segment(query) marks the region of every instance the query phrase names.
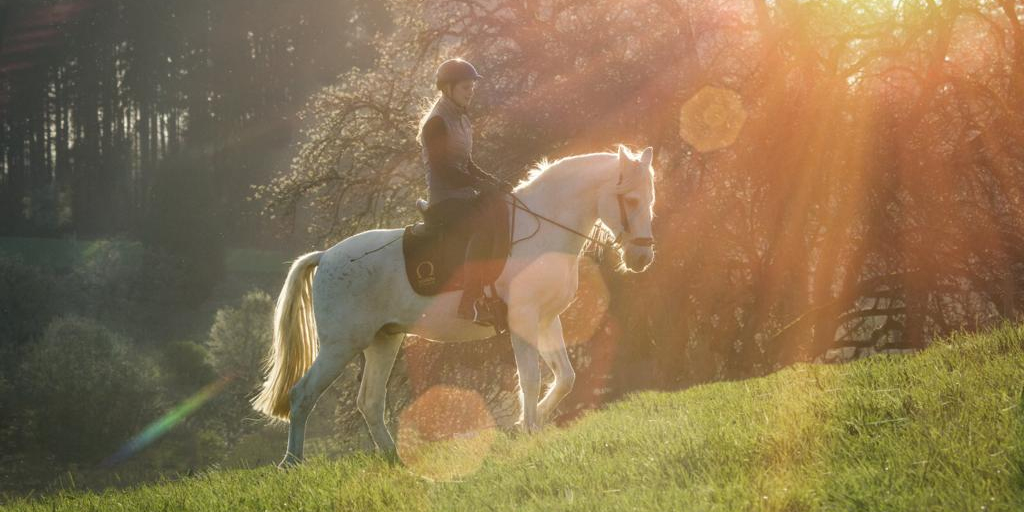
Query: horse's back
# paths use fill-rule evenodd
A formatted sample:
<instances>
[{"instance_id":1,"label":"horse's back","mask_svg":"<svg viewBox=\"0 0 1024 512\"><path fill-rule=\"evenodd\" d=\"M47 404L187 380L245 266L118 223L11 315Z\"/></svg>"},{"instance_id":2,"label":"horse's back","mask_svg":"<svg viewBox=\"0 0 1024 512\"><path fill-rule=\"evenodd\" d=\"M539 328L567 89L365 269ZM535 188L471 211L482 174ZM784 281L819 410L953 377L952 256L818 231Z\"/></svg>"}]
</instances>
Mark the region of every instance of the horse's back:
<instances>
[{"instance_id":1,"label":"horse's back","mask_svg":"<svg viewBox=\"0 0 1024 512\"><path fill-rule=\"evenodd\" d=\"M361 293L366 291L368 287L392 284L393 276L402 265L402 242L403 228L370 230L355 234L339 242L325 251L321 258L313 288L330 289L332 294L339 294L338 299L348 298L354 293ZM317 286L317 282L323 285L330 283L330 286Z\"/></svg>"},{"instance_id":2,"label":"horse's back","mask_svg":"<svg viewBox=\"0 0 1024 512\"><path fill-rule=\"evenodd\" d=\"M354 234L340 241L325 251L325 256L331 255L336 253L348 255L351 259L366 253L389 245L396 244L400 245L402 236L404 232L404 228L394 228L392 229L379 229L369 230Z\"/></svg>"}]
</instances>

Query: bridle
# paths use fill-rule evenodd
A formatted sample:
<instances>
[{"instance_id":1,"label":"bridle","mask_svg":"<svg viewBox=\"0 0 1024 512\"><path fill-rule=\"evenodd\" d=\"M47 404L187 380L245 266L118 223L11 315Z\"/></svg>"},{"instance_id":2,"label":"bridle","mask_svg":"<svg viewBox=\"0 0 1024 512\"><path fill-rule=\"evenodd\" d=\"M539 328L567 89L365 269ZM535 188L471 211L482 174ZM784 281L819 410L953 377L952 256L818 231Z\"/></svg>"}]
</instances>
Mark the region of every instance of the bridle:
<instances>
[{"instance_id":1,"label":"bridle","mask_svg":"<svg viewBox=\"0 0 1024 512\"><path fill-rule=\"evenodd\" d=\"M507 195L512 198L512 208L525 211L538 219L543 220L570 232L606 249L617 250L622 247L624 235L631 234L631 228L628 215L626 211L624 193L616 194L620 217L620 222L623 228L616 236L611 243L597 239L547 217L532 210L528 207L512 193L506 191ZM655 241L653 237L632 237L624 242L644 247L654 247ZM510 236L514 235L515 217L515 212L513 209ZM618 183L620 186L623 180L623 176L620 172ZM511 240L510 248L516 243L522 240Z\"/></svg>"},{"instance_id":2,"label":"bridle","mask_svg":"<svg viewBox=\"0 0 1024 512\"><path fill-rule=\"evenodd\" d=\"M631 230L629 219L624 203L624 194L618 193L616 196L620 214L620 222L623 227L623 229L616 237L612 243L613 247L621 246L621 239L624 234L629 234ZM632 237L626 242L639 246L654 247L655 242L653 237ZM620 172L618 183L620 186L623 180L623 176Z\"/></svg>"}]
</instances>

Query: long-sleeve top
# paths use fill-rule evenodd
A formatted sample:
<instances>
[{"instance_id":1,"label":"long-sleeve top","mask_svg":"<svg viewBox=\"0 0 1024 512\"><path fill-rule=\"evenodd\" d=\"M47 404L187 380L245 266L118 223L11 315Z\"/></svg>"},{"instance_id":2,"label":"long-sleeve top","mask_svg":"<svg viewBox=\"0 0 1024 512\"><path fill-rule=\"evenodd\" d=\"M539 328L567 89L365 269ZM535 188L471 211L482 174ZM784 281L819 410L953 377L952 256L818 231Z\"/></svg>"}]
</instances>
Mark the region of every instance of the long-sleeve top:
<instances>
[{"instance_id":1,"label":"long-sleeve top","mask_svg":"<svg viewBox=\"0 0 1024 512\"><path fill-rule=\"evenodd\" d=\"M432 111L423 127L421 138L423 146L423 159L427 169L427 178L431 205L449 198L464 198L471 197L481 190L493 184L497 178L482 170L472 159L472 127L464 110L446 97L442 97Z\"/></svg>"}]
</instances>

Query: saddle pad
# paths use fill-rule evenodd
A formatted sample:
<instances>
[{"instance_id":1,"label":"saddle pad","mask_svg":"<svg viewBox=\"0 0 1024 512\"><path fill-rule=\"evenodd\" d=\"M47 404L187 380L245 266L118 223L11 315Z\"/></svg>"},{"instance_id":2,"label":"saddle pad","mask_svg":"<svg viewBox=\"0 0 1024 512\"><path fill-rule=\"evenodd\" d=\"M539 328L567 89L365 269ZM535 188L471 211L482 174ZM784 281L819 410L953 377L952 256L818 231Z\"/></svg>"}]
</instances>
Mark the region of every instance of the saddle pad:
<instances>
[{"instance_id":1,"label":"saddle pad","mask_svg":"<svg viewBox=\"0 0 1024 512\"><path fill-rule=\"evenodd\" d=\"M461 290L463 286L463 272L469 233L465 230L444 230L424 235L416 234L413 230L414 225L405 226L403 237L403 252L407 277L414 291L421 296L432 296L443 292ZM485 202L481 210L484 217L477 224L479 229L488 229L494 232L494 242L488 252L489 256L483 261L469 263L482 266L484 284L494 282L504 269L511 246L509 206L500 195L488 195L480 199Z\"/></svg>"}]
</instances>

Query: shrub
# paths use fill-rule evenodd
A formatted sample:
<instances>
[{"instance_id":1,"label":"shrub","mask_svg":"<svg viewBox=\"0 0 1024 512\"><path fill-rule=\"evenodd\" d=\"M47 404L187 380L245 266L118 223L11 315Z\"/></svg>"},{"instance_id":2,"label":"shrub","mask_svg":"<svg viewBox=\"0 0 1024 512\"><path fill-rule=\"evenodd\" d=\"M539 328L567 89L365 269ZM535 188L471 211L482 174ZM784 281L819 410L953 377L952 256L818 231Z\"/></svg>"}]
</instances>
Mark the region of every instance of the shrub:
<instances>
[{"instance_id":1,"label":"shrub","mask_svg":"<svg viewBox=\"0 0 1024 512\"><path fill-rule=\"evenodd\" d=\"M111 454L154 417L159 403L158 371L154 365L134 351L129 341L90 319L78 317L62 317L54 320L47 328L41 341L30 349L23 364L20 379L27 398L27 409L33 423L37 444L60 462L96 462Z\"/></svg>"},{"instance_id":2,"label":"shrub","mask_svg":"<svg viewBox=\"0 0 1024 512\"><path fill-rule=\"evenodd\" d=\"M193 341L184 340L169 343L164 346L161 352L160 365L164 373L168 388L174 391L176 395L190 395L205 385L215 380L217 376L211 361L211 357L206 347Z\"/></svg>"},{"instance_id":3,"label":"shrub","mask_svg":"<svg viewBox=\"0 0 1024 512\"><path fill-rule=\"evenodd\" d=\"M255 393L261 381L263 360L271 343L274 301L263 291L253 290L244 295L238 307L225 307L218 311L210 332L209 345L214 367L218 374L232 379L225 390L213 405L218 409L219 418L223 423L225 434L231 442L246 432L251 432L256 425L256 414L250 406L250 399Z\"/></svg>"},{"instance_id":4,"label":"shrub","mask_svg":"<svg viewBox=\"0 0 1024 512\"><path fill-rule=\"evenodd\" d=\"M78 294L75 300L74 312L93 318L140 338L144 336L185 337L180 331L190 323L185 314L196 302L184 289L184 282L190 278L190 269L173 255L134 243L112 240L101 240L92 243L73 273Z\"/></svg>"},{"instance_id":5,"label":"shrub","mask_svg":"<svg viewBox=\"0 0 1024 512\"><path fill-rule=\"evenodd\" d=\"M236 385L252 390L258 385L262 377L262 363L271 342L272 332L272 319L274 304L271 298L264 291L254 290L244 295L238 308L226 307L217 312L210 334L210 351L214 366L220 374L233 376Z\"/></svg>"},{"instance_id":6,"label":"shrub","mask_svg":"<svg viewBox=\"0 0 1024 512\"><path fill-rule=\"evenodd\" d=\"M55 276L35 266L24 263L20 258L0 256L0 294L0 345L11 346L23 346L42 334L43 328L59 308L55 301L58 285ZM1 370L10 369L0 365Z\"/></svg>"}]
</instances>

